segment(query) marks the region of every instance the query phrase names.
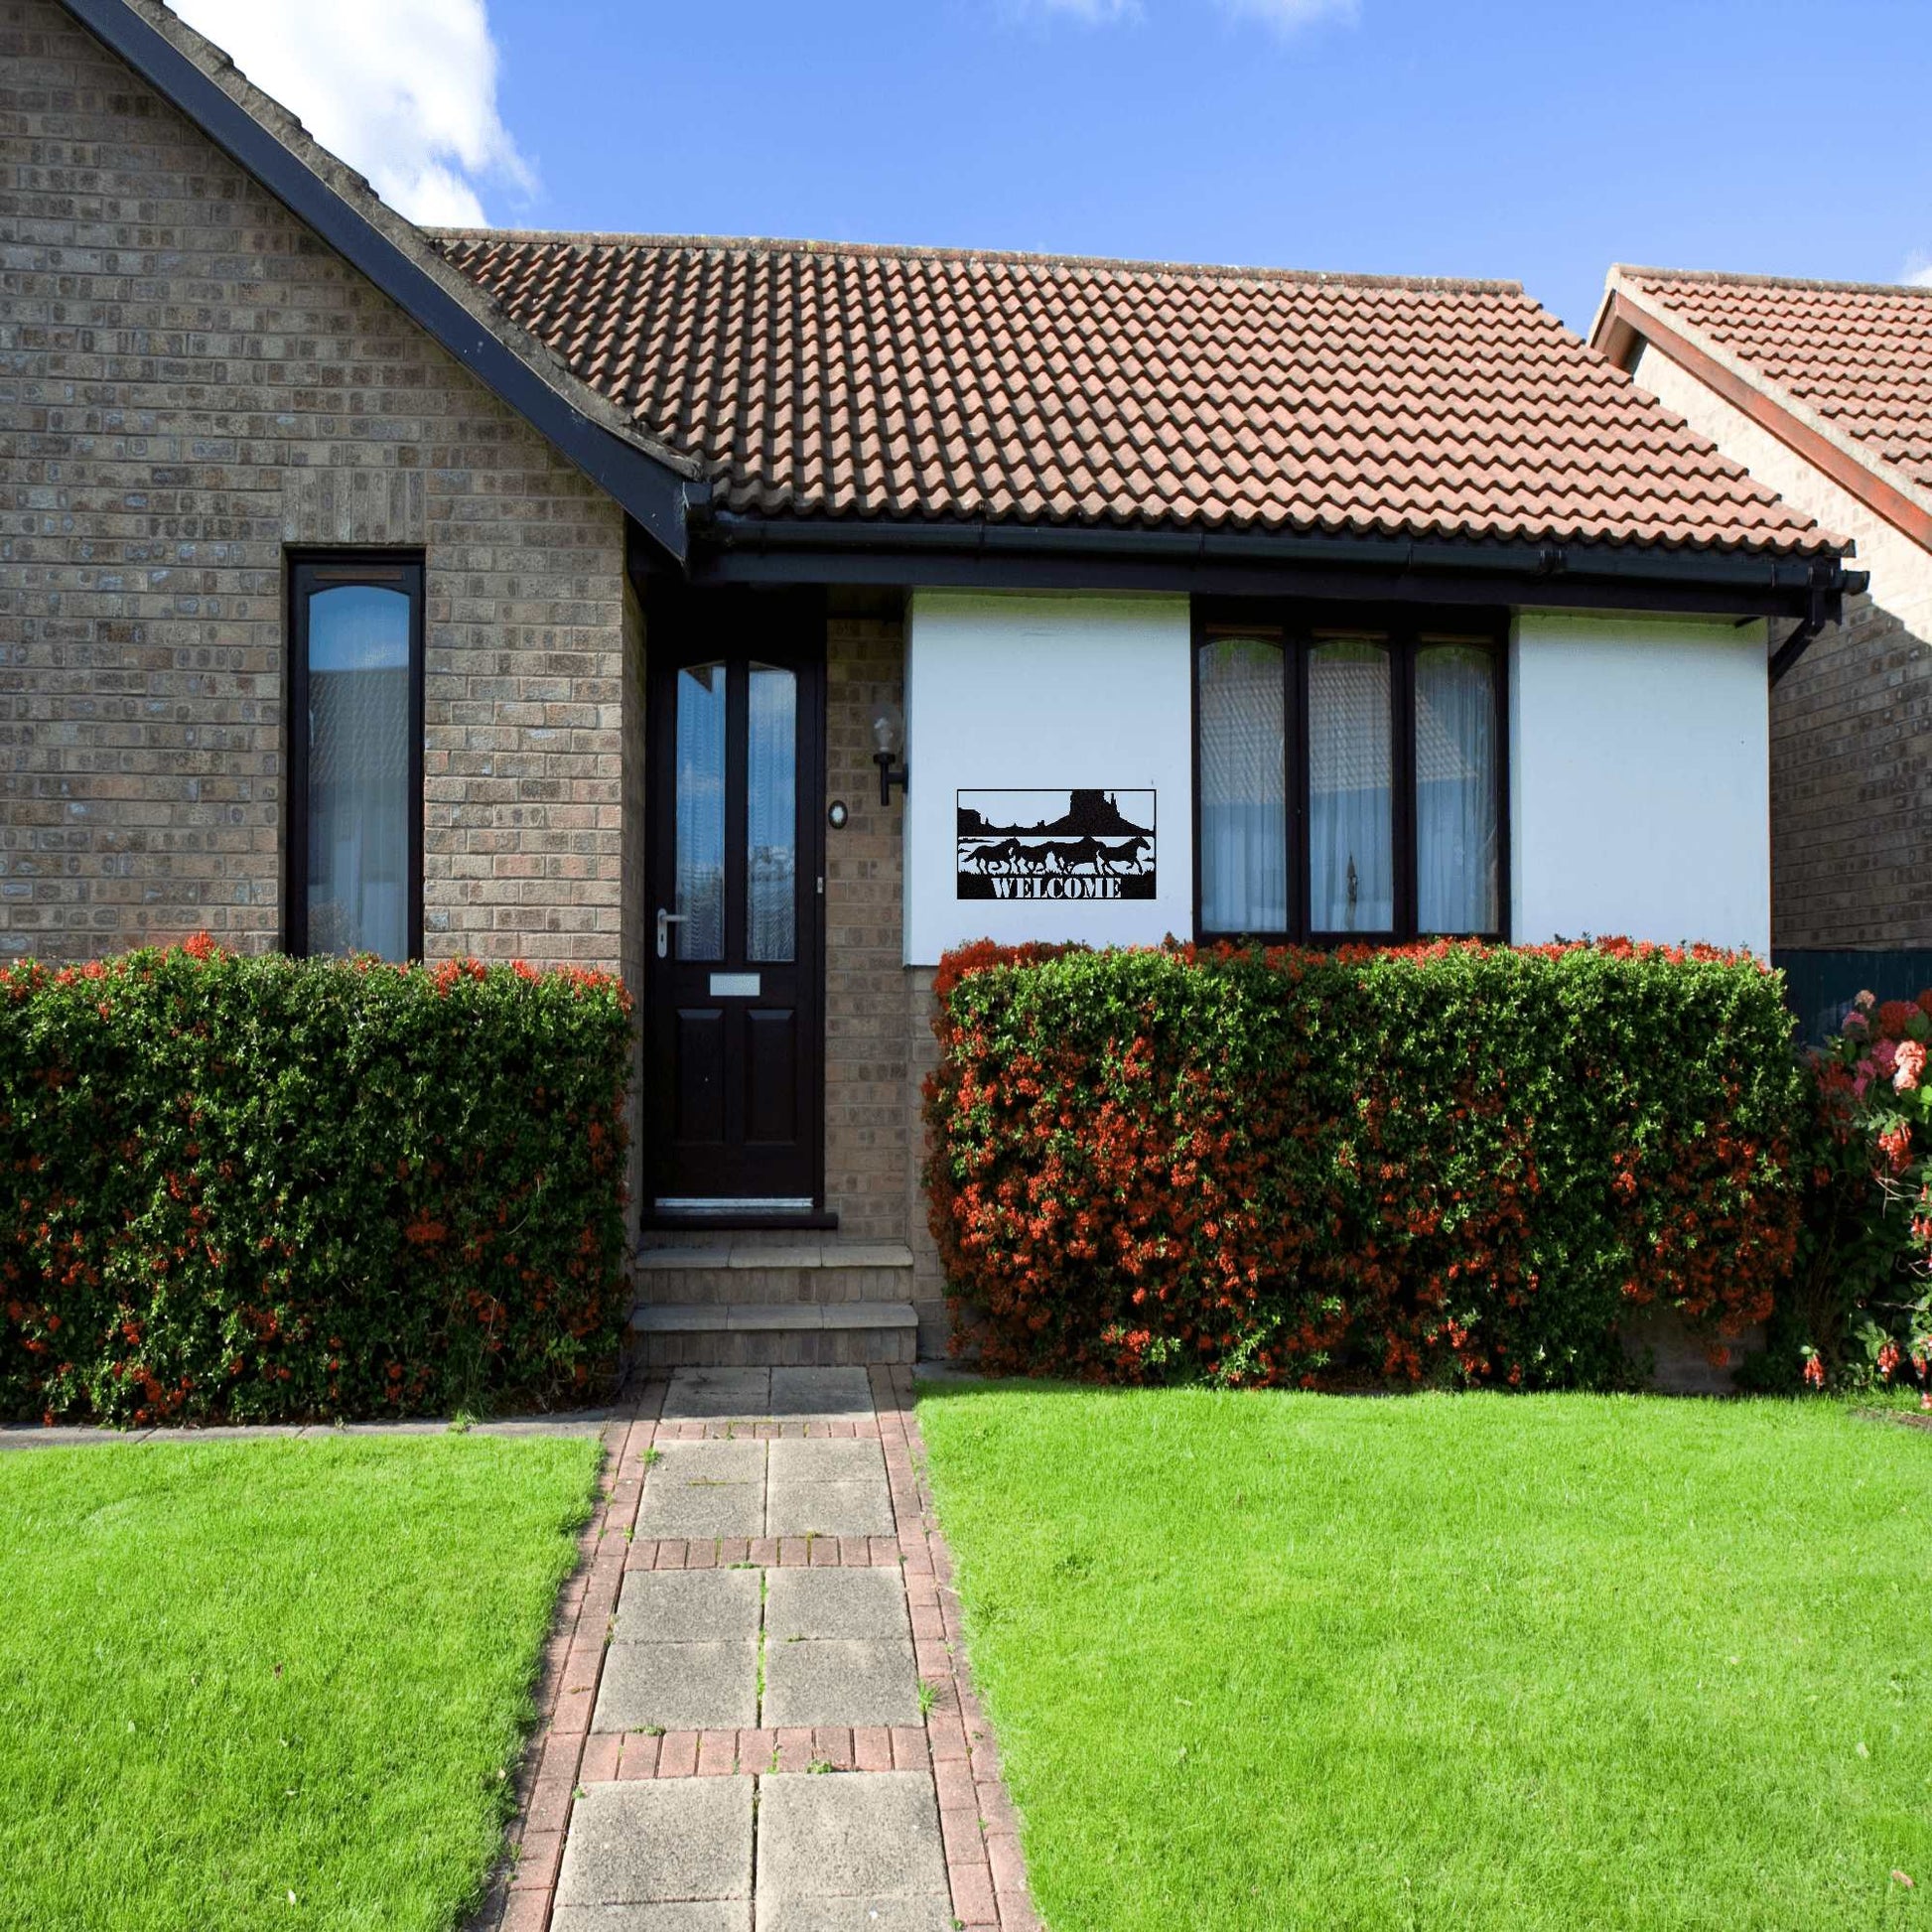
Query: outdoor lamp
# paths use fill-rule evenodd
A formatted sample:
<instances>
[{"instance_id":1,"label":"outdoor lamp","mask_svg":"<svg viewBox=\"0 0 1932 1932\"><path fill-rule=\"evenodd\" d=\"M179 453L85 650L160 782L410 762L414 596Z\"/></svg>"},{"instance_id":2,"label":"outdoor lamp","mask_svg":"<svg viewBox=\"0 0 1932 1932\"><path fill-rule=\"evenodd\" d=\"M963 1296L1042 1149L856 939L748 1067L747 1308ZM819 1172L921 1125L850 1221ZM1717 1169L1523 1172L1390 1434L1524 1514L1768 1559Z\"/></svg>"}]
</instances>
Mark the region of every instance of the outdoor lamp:
<instances>
[{"instance_id":1,"label":"outdoor lamp","mask_svg":"<svg viewBox=\"0 0 1932 1932\"><path fill-rule=\"evenodd\" d=\"M908 786L909 767L902 759L904 726L902 714L897 704L886 702L875 710L871 727L875 745L874 759L880 774L880 798L882 807L891 806L891 786L896 783L903 790Z\"/></svg>"}]
</instances>

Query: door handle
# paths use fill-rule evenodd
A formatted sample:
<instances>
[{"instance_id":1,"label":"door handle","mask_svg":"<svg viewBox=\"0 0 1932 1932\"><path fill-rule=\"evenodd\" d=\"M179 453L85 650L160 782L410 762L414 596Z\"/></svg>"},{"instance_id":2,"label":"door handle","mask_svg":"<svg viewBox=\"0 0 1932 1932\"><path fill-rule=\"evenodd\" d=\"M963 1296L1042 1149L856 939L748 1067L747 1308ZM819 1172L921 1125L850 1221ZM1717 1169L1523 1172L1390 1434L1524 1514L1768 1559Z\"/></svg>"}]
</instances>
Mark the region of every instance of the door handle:
<instances>
[{"instance_id":1,"label":"door handle","mask_svg":"<svg viewBox=\"0 0 1932 1932\"><path fill-rule=\"evenodd\" d=\"M661 907L656 911L656 929L655 934L656 956L662 960L668 956L669 927L674 924L686 922L689 915L674 914Z\"/></svg>"}]
</instances>

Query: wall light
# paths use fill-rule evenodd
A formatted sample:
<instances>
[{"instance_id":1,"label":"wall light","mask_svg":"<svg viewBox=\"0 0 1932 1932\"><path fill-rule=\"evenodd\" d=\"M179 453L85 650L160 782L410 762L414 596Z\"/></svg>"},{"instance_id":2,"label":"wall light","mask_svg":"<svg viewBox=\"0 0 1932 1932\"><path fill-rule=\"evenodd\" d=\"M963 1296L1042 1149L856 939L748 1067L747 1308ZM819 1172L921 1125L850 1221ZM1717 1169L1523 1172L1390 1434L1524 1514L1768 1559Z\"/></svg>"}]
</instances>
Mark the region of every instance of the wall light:
<instances>
[{"instance_id":1,"label":"wall light","mask_svg":"<svg viewBox=\"0 0 1932 1932\"><path fill-rule=\"evenodd\" d=\"M871 727L875 745L874 759L880 774L880 797L882 808L891 806L891 786L896 783L903 790L907 788L909 779L909 763L903 760L904 729L902 713L897 704L888 702L878 707L874 714Z\"/></svg>"}]
</instances>

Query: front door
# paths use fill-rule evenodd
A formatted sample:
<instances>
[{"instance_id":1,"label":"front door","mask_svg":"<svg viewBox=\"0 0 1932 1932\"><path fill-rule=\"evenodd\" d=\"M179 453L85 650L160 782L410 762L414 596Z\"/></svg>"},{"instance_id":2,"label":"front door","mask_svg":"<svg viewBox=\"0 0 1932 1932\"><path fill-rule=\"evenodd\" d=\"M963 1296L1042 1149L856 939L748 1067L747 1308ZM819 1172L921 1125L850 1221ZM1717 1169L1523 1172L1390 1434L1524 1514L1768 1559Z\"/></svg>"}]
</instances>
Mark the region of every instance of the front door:
<instances>
[{"instance_id":1,"label":"front door","mask_svg":"<svg viewBox=\"0 0 1932 1932\"><path fill-rule=\"evenodd\" d=\"M691 592L654 602L648 627L650 751L649 893L646 908L648 1074L644 1103L650 1217L662 1221L796 1220L816 1213L822 1193L822 966L823 615L819 601L790 593Z\"/></svg>"}]
</instances>

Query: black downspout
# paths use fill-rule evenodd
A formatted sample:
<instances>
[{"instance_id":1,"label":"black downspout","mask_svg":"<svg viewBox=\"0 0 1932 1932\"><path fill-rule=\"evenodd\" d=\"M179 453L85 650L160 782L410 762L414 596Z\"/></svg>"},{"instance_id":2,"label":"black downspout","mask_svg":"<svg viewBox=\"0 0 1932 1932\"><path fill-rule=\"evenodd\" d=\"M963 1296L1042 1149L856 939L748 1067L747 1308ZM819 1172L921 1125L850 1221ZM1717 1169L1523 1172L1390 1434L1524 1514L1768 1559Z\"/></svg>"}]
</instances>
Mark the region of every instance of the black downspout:
<instances>
[{"instance_id":1,"label":"black downspout","mask_svg":"<svg viewBox=\"0 0 1932 1932\"><path fill-rule=\"evenodd\" d=\"M1769 685L1774 688L1797 663L1827 622L1842 621L1842 603L1838 600L1829 600L1821 587L1814 583L1811 598L1811 610L1796 625L1771 656L1768 667ZM1848 595L1859 595L1868 588L1869 572L1842 572L1842 593Z\"/></svg>"}]
</instances>

